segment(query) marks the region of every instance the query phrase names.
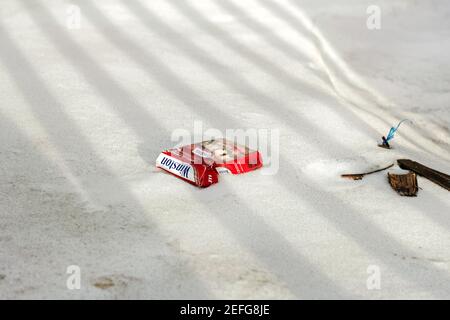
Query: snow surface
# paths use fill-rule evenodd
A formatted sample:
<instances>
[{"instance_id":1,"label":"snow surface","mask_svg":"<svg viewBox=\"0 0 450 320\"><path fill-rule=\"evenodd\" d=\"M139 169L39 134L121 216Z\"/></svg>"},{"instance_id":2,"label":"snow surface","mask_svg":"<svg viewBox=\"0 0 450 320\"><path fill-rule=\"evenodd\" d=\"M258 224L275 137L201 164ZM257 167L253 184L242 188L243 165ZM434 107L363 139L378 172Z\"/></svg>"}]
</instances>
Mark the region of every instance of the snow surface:
<instances>
[{"instance_id":1,"label":"snow surface","mask_svg":"<svg viewBox=\"0 0 450 320\"><path fill-rule=\"evenodd\" d=\"M316 298L450 298L450 200L448 191L420 177L417 198L400 197L389 187L385 171L356 181L339 178L341 173L355 173L392 163L399 158L410 158L444 172L450 172L450 58L450 3L436 0L343 0L155 1L132 0L74 1L81 10L80 29L68 28L71 1L4 0L0 9L0 298L204 298L275 299ZM239 176L222 176L219 184L200 190L154 168L157 153L173 145L170 134L178 128L192 131L195 120L202 121L205 128L266 128L280 131L280 170L273 176L256 172ZM380 137L403 117L414 121L401 127L390 151L376 147ZM368 30L366 9L372 4L381 8L381 30ZM66 285L68 265L81 267L81 290L69 290ZM367 282L379 267L381 288L369 291Z\"/></svg>"}]
</instances>

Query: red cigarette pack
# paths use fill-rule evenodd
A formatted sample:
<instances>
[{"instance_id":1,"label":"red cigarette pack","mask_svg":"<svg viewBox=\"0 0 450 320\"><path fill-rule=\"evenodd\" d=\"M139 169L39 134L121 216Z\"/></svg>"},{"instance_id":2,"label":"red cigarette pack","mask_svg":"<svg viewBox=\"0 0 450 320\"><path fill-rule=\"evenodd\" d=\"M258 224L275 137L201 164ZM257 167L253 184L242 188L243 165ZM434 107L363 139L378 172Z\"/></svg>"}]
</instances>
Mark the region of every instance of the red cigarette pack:
<instances>
[{"instance_id":1,"label":"red cigarette pack","mask_svg":"<svg viewBox=\"0 0 450 320\"><path fill-rule=\"evenodd\" d=\"M239 174L251 171L259 168L263 165L261 156L259 152L237 144L225 139L214 139L167 150L163 151L158 157L156 161L156 166L172 174L185 181L200 187L207 187L218 182L219 173L224 173Z\"/></svg>"}]
</instances>

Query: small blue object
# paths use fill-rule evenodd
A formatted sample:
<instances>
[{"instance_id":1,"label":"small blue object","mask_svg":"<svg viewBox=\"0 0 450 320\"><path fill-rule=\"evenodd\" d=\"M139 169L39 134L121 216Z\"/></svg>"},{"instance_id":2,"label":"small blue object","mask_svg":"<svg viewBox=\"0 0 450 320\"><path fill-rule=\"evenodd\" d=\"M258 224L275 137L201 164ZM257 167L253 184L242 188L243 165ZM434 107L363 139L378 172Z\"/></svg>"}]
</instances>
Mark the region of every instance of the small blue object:
<instances>
[{"instance_id":1,"label":"small blue object","mask_svg":"<svg viewBox=\"0 0 450 320\"><path fill-rule=\"evenodd\" d=\"M386 141L388 142L393 139L396 132L402 123L406 121L411 121L407 119L403 119L405 120L400 121L398 125L396 127L392 127L389 132L387 136L386 137Z\"/></svg>"}]
</instances>

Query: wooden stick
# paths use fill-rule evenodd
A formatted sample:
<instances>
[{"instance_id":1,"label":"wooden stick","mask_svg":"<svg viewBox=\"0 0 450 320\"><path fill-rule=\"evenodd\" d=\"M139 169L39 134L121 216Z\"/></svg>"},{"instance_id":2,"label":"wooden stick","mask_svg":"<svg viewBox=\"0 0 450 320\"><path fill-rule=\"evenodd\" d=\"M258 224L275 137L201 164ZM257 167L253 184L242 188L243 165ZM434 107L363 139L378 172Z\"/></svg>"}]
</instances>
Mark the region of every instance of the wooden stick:
<instances>
[{"instance_id":1,"label":"wooden stick","mask_svg":"<svg viewBox=\"0 0 450 320\"><path fill-rule=\"evenodd\" d=\"M394 166L394 164L392 164L388 166L383 168L367 172L363 173L355 174L342 174L341 177L356 180L360 180L366 175L383 171L390 168Z\"/></svg>"},{"instance_id":2,"label":"wooden stick","mask_svg":"<svg viewBox=\"0 0 450 320\"><path fill-rule=\"evenodd\" d=\"M423 165L417 162L407 159L400 159L396 161L402 169L411 170L419 175L424 177L446 189L450 191L450 176L446 174L430 168Z\"/></svg>"}]
</instances>

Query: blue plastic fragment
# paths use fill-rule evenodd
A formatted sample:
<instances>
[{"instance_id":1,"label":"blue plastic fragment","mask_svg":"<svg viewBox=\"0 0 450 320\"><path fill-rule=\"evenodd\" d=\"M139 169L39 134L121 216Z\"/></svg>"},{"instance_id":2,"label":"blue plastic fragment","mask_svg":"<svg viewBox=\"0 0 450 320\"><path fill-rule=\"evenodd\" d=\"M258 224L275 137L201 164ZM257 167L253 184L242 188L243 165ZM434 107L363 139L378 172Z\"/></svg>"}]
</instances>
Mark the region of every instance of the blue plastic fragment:
<instances>
[{"instance_id":1,"label":"blue plastic fragment","mask_svg":"<svg viewBox=\"0 0 450 320\"><path fill-rule=\"evenodd\" d=\"M400 121L396 127L392 127L389 132L387 136L386 137L386 141L389 141L393 139L396 132L402 123L406 121L411 121L407 119L403 119L405 120Z\"/></svg>"}]
</instances>

